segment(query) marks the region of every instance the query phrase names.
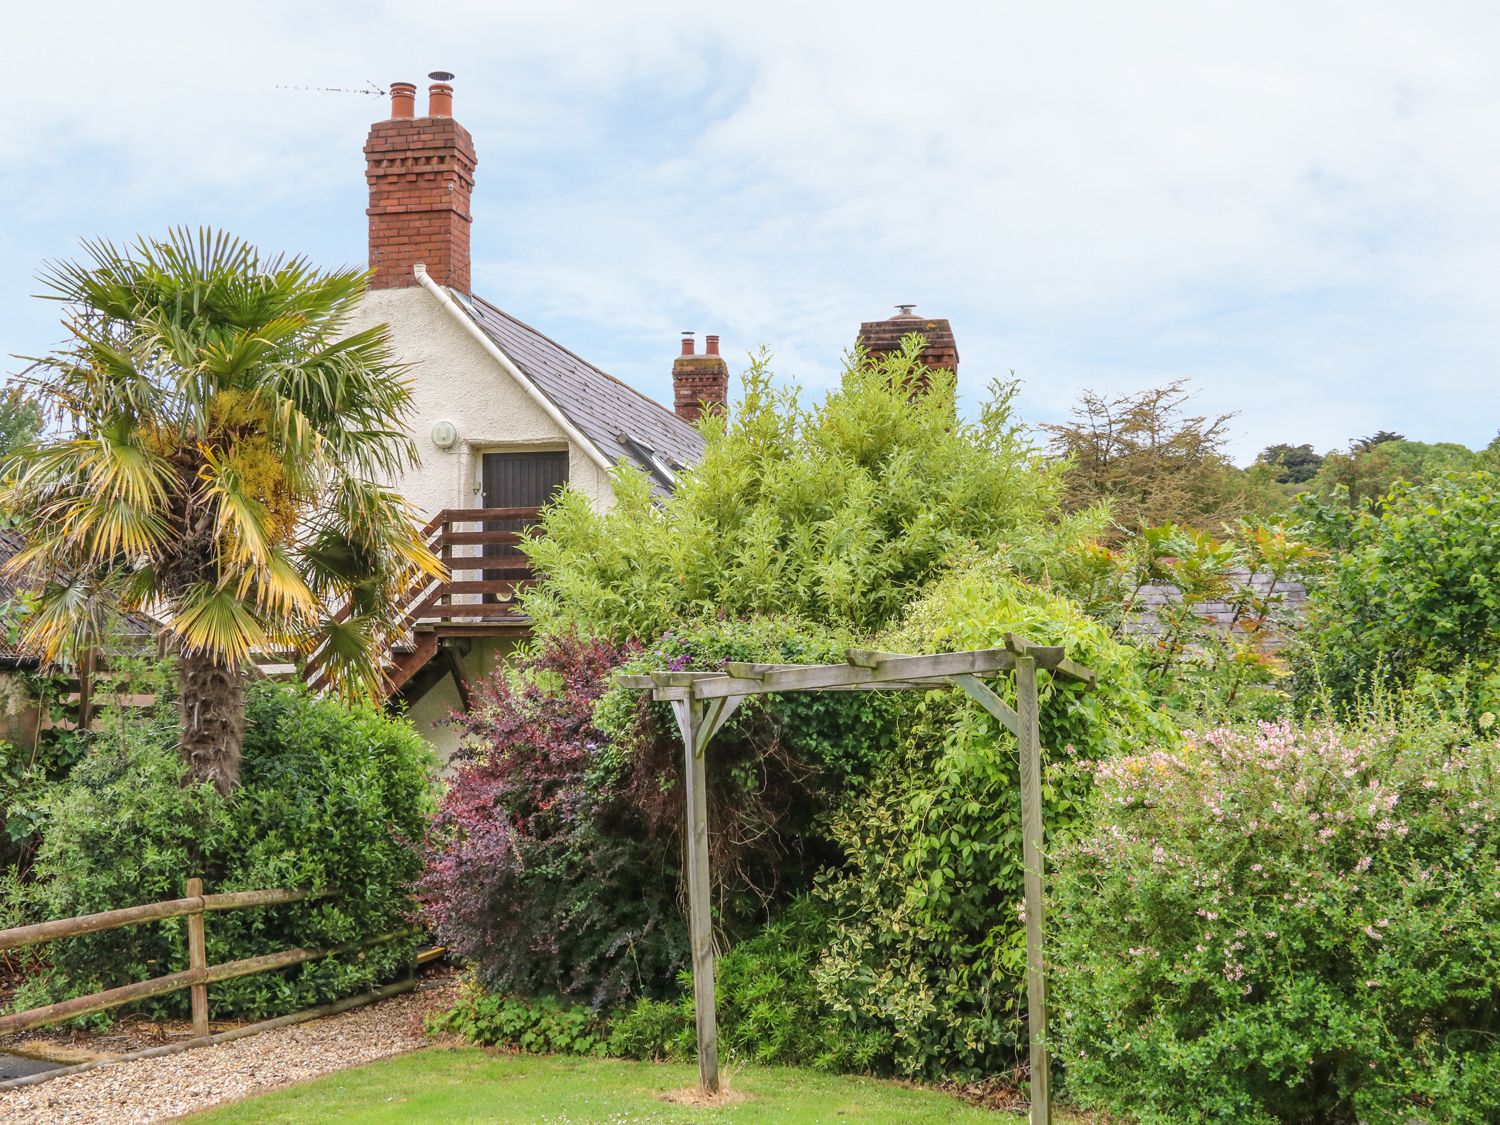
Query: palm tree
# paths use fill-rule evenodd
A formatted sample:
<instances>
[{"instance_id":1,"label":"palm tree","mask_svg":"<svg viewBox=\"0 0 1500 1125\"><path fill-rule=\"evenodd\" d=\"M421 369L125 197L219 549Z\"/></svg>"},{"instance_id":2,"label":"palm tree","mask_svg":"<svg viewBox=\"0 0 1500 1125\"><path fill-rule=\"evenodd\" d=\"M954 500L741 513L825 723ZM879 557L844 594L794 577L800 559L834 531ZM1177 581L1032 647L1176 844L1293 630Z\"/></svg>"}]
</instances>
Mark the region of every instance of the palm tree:
<instances>
[{"instance_id":1,"label":"palm tree","mask_svg":"<svg viewBox=\"0 0 1500 1125\"><path fill-rule=\"evenodd\" d=\"M113 611L141 609L162 619L178 646L183 753L190 776L228 792L237 782L243 726L243 682L255 652L287 649L316 657L341 692L370 694L380 686L379 650L399 627L394 601L418 572L441 573L441 565L423 545L408 506L389 484L415 457L415 447L401 426L410 395L384 326L346 332L367 280L360 270L318 271L305 258L262 257L254 247L218 231L179 231L120 250L107 242L85 242L86 261L48 264L40 279L65 306L70 341L32 365L25 378L48 417L49 430L5 461L3 500L28 544L11 565L38 593L25 638L51 660L96 646Z\"/></svg>"}]
</instances>

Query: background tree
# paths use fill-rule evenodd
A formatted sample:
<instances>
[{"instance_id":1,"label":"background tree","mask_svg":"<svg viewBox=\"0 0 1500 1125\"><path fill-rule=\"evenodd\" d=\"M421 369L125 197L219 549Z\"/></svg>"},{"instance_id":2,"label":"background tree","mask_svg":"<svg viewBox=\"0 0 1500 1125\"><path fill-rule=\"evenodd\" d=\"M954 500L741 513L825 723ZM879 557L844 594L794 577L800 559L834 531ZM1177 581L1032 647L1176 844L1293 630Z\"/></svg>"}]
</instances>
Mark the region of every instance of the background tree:
<instances>
[{"instance_id":1,"label":"background tree","mask_svg":"<svg viewBox=\"0 0 1500 1125\"><path fill-rule=\"evenodd\" d=\"M33 366L26 379L54 428L7 459L5 499L29 545L11 563L38 591L26 638L49 658L96 644L111 610L139 608L161 619L180 647L181 749L192 777L227 791L236 784L244 718L244 674L256 650L289 648L319 655L340 688L353 692L373 690L380 674L375 654L395 627L393 600L417 569L440 569L420 540L406 504L385 482L416 457L399 424L410 397L382 326L345 335L348 319L366 288L361 271L319 272L305 258L266 257L228 234L206 230L139 242L124 250L103 242L85 243L86 261L50 265L41 279L64 306L71 341ZM326 607L351 597L351 613L337 620Z\"/></svg>"},{"instance_id":2,"label":"background tree","mask_svg":"<svg viewBox=\"0 0 1500 1125\"><path fill-rule=\"evenodd\" d=\"M1429 443L1410 441L1382 430L1379 434L1353 441L1348 450L1329 453L1309 489L1327 499L1338 499L1356 508L1373 505L1387 494L1399 480L1415 485L1434 480L1448 473L1465 472L1484 467L1484 456L1457 442Z\"/></svg>"},{"instance_id":3,"label":"background tree","mask_svg":"<svg viewBox=\"0 0 1500 1125\"><path fill-rule=\"evenodd\" d=\"M1308 482L1314 478L1324 461L1323 456L1315 452L1311 444L1292 445L1282 443L1266 447L1257 457L1256 463L1276 468L1275 481L1280 484L1298 484Z\"/></svg>"},{"instance_id":4,"label":"background tree","mask_svg":"<svg viewBox=\"0 0 1500 1125\"><path fill-rule=\"evenodd\" d=\"M1244 505L1244 487L1239 473L1225 455L1229 423L1235 415L1195 416L1185 413L1190 393L1186 379L1136 393L1108 396L1085 390L1067 423L1044 425L1054 454L1071 462L1065 483L1064 504L1074 511L1108 501L1117 524L1128 531L1170 522L1212 531L1241 512Z\"/></svg>"},{"instance_id":5,"label":"background tree","mask_svg":"<svg viewBox=\"0 0 1500 1125\"><path fill-rule=\"evenodd\" d=\"M0 456L8 455L18 448L35 440L42 428L42 416L40 408L25 393L21 386L12 385L0 390Z\"/></svg>"},{"instance_id":6,"label":"background tree","mask_svg":"<svg viewBox=\"0 0 1500 1125\"><path fill-rule=\"evenodd\" d=\"M1480 712L1500 705L1500 489L1495 474L1479 471L1444 476L1424 484L1397 484L1384 499L1359 513L1306 496L1300 507L1308 533L1335 549L1323 574L1314 572L1298 664L1312 684L1338 702L1355 702L1371 684L1420 685L1465 696L1465 706Z\"/></svg>"},{"instance_id":7,"label":"background tree","mask_svg":"<svg viewBox=\"0 0 1500 1125\"><path fill-rule=\"evenodd\" d=\"M1377 431L1373 434L1356 439L1351 443L1351 448L1359 452L1367 452L1382 444L1389 442L1402 442L1406 440L1405 436L1397 432L1383 429Z\"/></svg>"}]
</instances>

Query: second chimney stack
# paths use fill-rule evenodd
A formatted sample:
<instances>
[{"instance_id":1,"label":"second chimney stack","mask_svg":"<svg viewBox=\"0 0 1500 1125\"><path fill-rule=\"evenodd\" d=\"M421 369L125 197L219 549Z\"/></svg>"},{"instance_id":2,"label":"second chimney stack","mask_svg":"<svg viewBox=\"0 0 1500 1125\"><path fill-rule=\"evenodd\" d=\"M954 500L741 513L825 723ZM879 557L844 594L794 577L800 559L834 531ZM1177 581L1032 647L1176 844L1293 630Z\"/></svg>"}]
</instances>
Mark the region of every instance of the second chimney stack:
<instances>
[{"instance_id":1,"label":"second chimney stack","mask_svg":"<svg viewBox=\"0 0 1500 1125\"><path fill-rule=\"evenodd\" d=\"M722 413L727 410L728 386L728 365L719 354L719 336L711 335L705 337L705 355L694 355L693 333L683 333L681 353L674 362L672 372L674 391L674 412L685 421L696 422L705 410Z\"/></svg>"}]
</instances>

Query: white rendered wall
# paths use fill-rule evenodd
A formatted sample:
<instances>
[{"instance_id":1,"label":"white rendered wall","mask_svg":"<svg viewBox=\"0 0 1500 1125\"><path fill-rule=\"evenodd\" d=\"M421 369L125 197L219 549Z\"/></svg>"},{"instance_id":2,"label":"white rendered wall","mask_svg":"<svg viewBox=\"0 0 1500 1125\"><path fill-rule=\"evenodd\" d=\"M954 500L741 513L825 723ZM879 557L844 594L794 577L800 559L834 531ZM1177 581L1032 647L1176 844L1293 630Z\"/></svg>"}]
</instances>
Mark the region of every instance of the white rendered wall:
<instances>
[{"instance_id":1,"label":"white rendered wall","mask_svg":"<svg viewBox=\"0 0 1500 1125\"><path fill-rule=\"evenodd\" d=\"M378 323L389 324L397 360L406 365L414 403L407 425L416 442L421 464L395 483L425 521L442 508L481 506L479 461L484 452L535 449L569 449L569 484L604 509L614 502L609 478L582 450L570 445L560 428L423 287L414 287L369 291L351 327L357 331ZM456 426L459 440L447 451L432 444L432 427L443 420Z\"/></svg>"},{"instance_id":2,"label":"white rendered wall","mask_svg":"<svg viewBox=\"0 0 1500 1125\"><path fill-rule=\"evenodd\" d=\"M453 677L449 674L444 676L410 705L407 714L417 731L433 748L445 769L462 741L459 731L447 722L453 713L462 711L462 704ZM473 638L460 643L469 650L458 657L466 681L473 687L491 676L496 669L517 646L517 641L498 638Z\"/></svg>"}]
</instances>

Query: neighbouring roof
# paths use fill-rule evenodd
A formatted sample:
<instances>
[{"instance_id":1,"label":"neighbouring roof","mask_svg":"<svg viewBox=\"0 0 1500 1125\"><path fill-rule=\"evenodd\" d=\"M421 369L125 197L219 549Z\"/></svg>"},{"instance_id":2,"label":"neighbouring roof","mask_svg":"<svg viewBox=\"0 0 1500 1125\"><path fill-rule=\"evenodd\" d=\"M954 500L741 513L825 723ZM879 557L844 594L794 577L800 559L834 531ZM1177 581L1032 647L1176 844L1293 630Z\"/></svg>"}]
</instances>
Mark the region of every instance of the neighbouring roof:
<instances>
[{"instance_id":1,"label":"neighbouring roof","mask_svg":"<svg viewBox=\"0 0 1500 1125\"><path fill-rule=\"evenodd\" d=\"M1274 605L1271 624L1276 627L1270 640L1271 647L1278 647L1285 624L1301 617L1307 598L1306 586L1297 578L1286 578L1273 585L1270 575L1236 566L1229 574L1230 582L1239 589L1248 588L1256 596L1270 600ZM1144 585L1136 594L1127 628L1131 633L1159 635L1163 630L1158 613L1165 607L1182 599L1181 591L1166 582ZM1210 624L1224 631L1236 625L1236 609L1227 598L1201 602L1196 611Z\"/></svg>"},{"instance_id":2,"label":"neighbouring roof","mask_svg":"<svg viewBox=\"0 0 1500 1125\"><path fill-rule=\"evenodd\" d=\"M4 630L0 630L0 667L14 667L18 665L34 667L39 663L36 653L27 651L11 642ZM128 636L152 636L161 630L161 625L147 615L131 613L123 615L124 633ZM0 568L6 564L25 547L25 539L14 529L0 527ZM10 601L20 592L14 580L0 571L0 604Z\"/></svg>"},{"instance_id":3,"label":"neighbouring roof","mask_svg":"<svg viewBox=\"0 0 1500 1125\"><path fill-rule=\"evenodd\" d=\"M704 448L700 432L670 410L599 369L535 329L480 298L449 289L450 293L518 369L608 458L618 464L631 464L648 473L658 494L671 491L678 471L699 461Z\"/></svg>"}]
</instances>

